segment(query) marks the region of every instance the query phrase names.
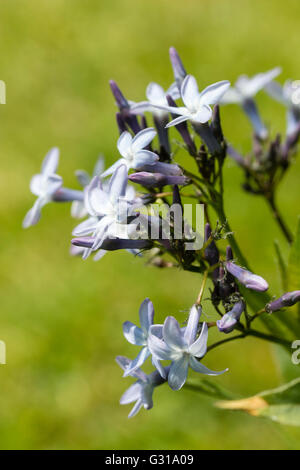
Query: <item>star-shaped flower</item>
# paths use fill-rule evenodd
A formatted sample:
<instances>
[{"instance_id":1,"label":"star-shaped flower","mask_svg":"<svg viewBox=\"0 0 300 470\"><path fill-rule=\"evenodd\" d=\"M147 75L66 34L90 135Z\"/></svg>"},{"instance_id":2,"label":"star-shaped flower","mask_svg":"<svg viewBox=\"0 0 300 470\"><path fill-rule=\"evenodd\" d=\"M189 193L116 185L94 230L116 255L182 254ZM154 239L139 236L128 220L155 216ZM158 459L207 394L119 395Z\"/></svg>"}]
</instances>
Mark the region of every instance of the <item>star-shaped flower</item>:
<instances>
[{"instance_id":1,"label":"star-shaped flower","mask_svg":"<svg viewBox=\"0 0 300 470\"><path fill-rule=\"evenodd\" d=\"M63 181L61 177L56 174L59 158L59 151L57 148L53 148L48 152L43 161L41 169L41 173L33 176L30 183L30 189L33 194L37 196L37 199L31 209L27 213L23 221L23 227L25 228L37 224L41 216L41 210L43 206L53 200L53 195L62 187Z\"/></svg>"},{"instance_id":2,"label":"star-shaped flower","mask_svg":"<svg viewBox=\"0 0 300 470\"><path fill-rule=\"evenodd\" d=\"M134 226L127 225L128 217L134 215L134 204L126 199L126 190L128 178L126 165L120 165L115 171L110 180L108 189L104 190L99 177L94 177L90 184L85 188L85 206L91 217L86 220L77 226L73 232L76 237L86 236L90 234L94 239L93 247L85 249L84 258L89 256L91 252L97 250L101 245L104 239L109 237L128 238L130 229L134 230Z\"/></svg>"},{"instance_id":3,"label":"star-shaped flower","mask_svg":"<svg viewBox=\"0 0 300 470\"><path fill-rule=\"evenodd\" d=\"M151 352L158 360L170 360L172 361L168 375L168 380L169 386L174 390L180 390L186 381L188 373L188 368L190 367L197 372L208 375L218 375L224 373L227 369L223 371L217 372L210 370L197 360L201 358L205 355L207 348L208 326L203 322L202 331L196 340L199 321L201 312L200 307L194 305L191 309L188 321L186 328L181 329L176 319L170 316L166 318L163 327L163 339L159 339L156 335L152 335L151 328L148 343Z\"/></svg>"},{"instance_id":4,"label":"star-shaped flower","mask_svg":"<svg viewBox=\"0 0 300 470\"><path fill-rule=\"evenodd\" d=\"M135 402L134 406L128 416L130 418L136 415L142 407L148 410L153 407L153 401L152 397L154 388L160 385L165 382L165 381L157 371L147 375L139 368L130 374L138 380L127 389L120 399L120 404L124 405L129 404ZM127 358L122 356L117 356L116 361L121 368L126 371L131 361Z\"/></svg>"},{"instance_id":5,"label":"star-shaped flower","mask_svg":"<svg viewBox=\"0 0 300 470\"><path fill-rule=\"evenodd\" d=\"M127 170L134 169L142 169L144 165L152 165L159 159L158 155L150 151L145 149L151 142L157 133L154 128L146 128L136 134L133 138L130 133L126 131L123 132L119 138L117 144L118 149L122 157L103 173L101 177L106 177L114 172L116 168L122 164L126 166Z\"/></svg>"},{"instance_id":6,"label":"star-shaped flower","mask_svg":"<svg viewBox=\"0 0 300 470\"><path fill-rule=\"evenodd\" d=\"M147 86L146 92L146 96L148 101L144 101L139 103L131 103L131 112L135 114L139 114L149 110L151 112L159 118L163 118L168 112L158 107L168 107L167 95L169 95L175 100L181 97L176 83L172 84L166 92L158 83L152 82Z\"/></svg>"},{"instance_id":7,"label":"star-shaped flower","mask_svg":"<svg viewBox=\"0 0 300 470\"><path fill-rule=\"evenodd\" d=\"M148 346L148 340L150 329L151 327L151 334L156 336L162 339L162 325L153 325L154 317L154 308L152 303L148 297L142 303L139 310L139 313L141 328L129 321L124 322L123 327L123 334L129 343L143 347L137 357L131 362L125 371L124 376L131 375L133 371L140 367L150 355L151 353ZM163 377L165 372L159 361L153 356L152 362Z\"/></svg>"},{"instance_id":8,"label":"star-shaped flower","mask_svg":"<svg viewBox=\"0 0 300 470\"><path fill-rule=\"evenodd\" d=\"M282 72L280 66L273 69L264 73L260 73L251 77L246 76L248 75L242 75L238 78L233 87L230 87L221 99L221 103L226 104L233 103L237 103L241 104L245 100L253 97L269 83Z\"/></svg>"},{"instance_id":9,"label":"star-shaped flower","mask_svg":"<svg viewBox=\"0 0 300 470\"><path fill-rule=\"evenodd\" d=\"M179 117L168 123L166 127L174 126L188 120L194 123L205 123L211 119L212 115L212 110L210 106L218 103L223 94L224 94L230 85L230 81L221 81L208 86L200 93L198 87L195 77L187 74L182 83L180 93L185 107L178 107L168 106L163 109L165 109L173 114L179 115Z\"/></svg>"}]
</instances>

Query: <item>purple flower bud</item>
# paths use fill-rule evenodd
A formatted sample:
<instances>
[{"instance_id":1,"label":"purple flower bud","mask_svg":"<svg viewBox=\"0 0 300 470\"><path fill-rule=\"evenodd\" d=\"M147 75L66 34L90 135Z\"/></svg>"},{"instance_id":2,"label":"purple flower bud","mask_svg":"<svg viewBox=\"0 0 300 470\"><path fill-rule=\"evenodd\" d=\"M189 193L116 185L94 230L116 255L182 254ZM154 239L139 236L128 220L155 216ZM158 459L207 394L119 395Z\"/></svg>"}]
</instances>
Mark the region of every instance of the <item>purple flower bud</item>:
<instances>
[{"instance_id":1,"label":"purple flower bud","mask_svg":"<svg viewBox=\"0 0 300 470\"><path fill-rule=\"evenodd\" d=\"M149 172L160 173L169 176L182 176L183 174L182 170L181 169L177 164L171 164L158 161L151 165L145 165L141 168L145 171Z\"/></svg>"},{"instance_id":2,"label":"purple flower bud","mask_svg":"<svg viewBox=\"0 0 300 470\"><path fill-rule=\"evenodd\" d=\"M170 60L172 65L174 76L178 87L180 90L181 84L183 80L187 74L179 55L177 51L173 46L169 50Z\"/></svg>"},{"instance_id":3,"label":"purple flower bud","mask_svg":"<svg viewBox=\"0 0 300 470\"><path fill-rule=\"evenodd\" d=\"M53 201L58 202L64 202L79 201L83 201L84 197L83 191L74 190L62 187L63 188L60 188L53 194L52 199Z\"/></svg>"},{"instance_id":4,"label":"purple flower bud","mask_svg":"<svg viewBox=\"0 0 300 470\"><path fill-rule=\"evenodd\" d=\"M265 308L266 312L271 313L279 310L285 307L289 307L294 305L295 304L300 301L300 290L296 291L288 292L283 295L277 299L267 304Z\"/></svg>"},{"instance_id":5,"label":"purple flower bud","mask_svg":"<svg viewBox=\"0 0 300 470\"><path fill-rule=\"evenodd\" d=\"M233 253L231 247L232 246L227 246L226 249L226 260L229 261L233 260Z\"/></svg>"},{"instance_id":6,"label":"purple flower bud","mask_svg":"<svg viewBox=\"0 0 300 470\"><path fill-rule=\"evenodd\" d=\"M148 240L136 239L138 240L130 239L106 238L102 243L99 249L110 251L113 251L121 249L141 249L150 248L153 244ZM92 248L94 241L94 237L82 237L80 238L75 238L71 240L71 243L76 246L87 248Z\"/></svg>"},{"instance_id":7,"label":"purple flower bud","mask_svg":"<svg viewBox=\"0 0 300 470\"><path fill-rule=\"evenodd\" d=\"M219 252L213 239L205 249L204 252L205 258L211 266L212 266L218 263L219 259ZM207 242L207 241L210 237L212 233L212 231L209 223L208 222L205 226L205 232L204 241Z\"/></svg>"},{"instance_id":8,"label":"purple flower bud","mask_svg":"<svg viewBox=\"0 0 300 470\"><path fill-rule=\"evenodd\" d=\"M207 147L209 153L213 155L221 152L221 147L208 123L200 124L202 123L193 122L193 127L196 132L200 137Z\"/></svg>"},{"instance_id":9,"label":"purple flower bud","mask_svg":"<svg viewBox=\"0 0 300 470\"><path fill-rule=\"evenodd\" d=\"M222 142L224 139L221 125L220 112L220 108L218 104L216 104L213 109L212 120L211 125L214 136L216 137L218 141Z\"/></svg>"},{"instance_id":10,"label":"purple flower bud","mask_svg":"<svg viewBox=\"0 0 300 470\"><path fill-rule=\"evenodd\" d=\"M260 276L254 274L230 261L227 261L225 265L228 272L232 274L240 283L253 290L263 292L267 290L269 286L267 282Z\"/></svg>"},{"instance_id":11,"label":"purple flower bud","mask_svg":"<svg viewBox=\"0 0 300 470\"><path fill-rule=\"evenodd\" d=\"M167 185L171 185L175 184L182 185L186 184L188 180L185 176L169 176L159 173L141 172L132 174L129 176L129 180L135 183L140 184L147 187L161 187Z\"/></svg>"},{"instance_id":12,"label":"purple flower bud","mask_svg":"<svg viewBox=\"0 0 300 470\"><path fill-rule=\"evenodd\" d=\"M118 86L114 80L110 80L109 82L111 90L113 94L117 105L120 110L124 109L129 109L129 104L128 102L122 93Z\"/></svg>"},{"instance_id":13,"label":"purple flower bud","mask_svg":"<svg viewBox=\"0 0 300 470\"><path fill-rule=\"evenodd\" d=\"M173 204L177 204L181 206L181 207L183 211L182 204L182 203L179 189L177 185L174 185L173 190Z\"/></svg>"},{"instance_id":14,"label":"purple flower bud","mask_svg":"<svg viewBox=\"0 0 300 470\"><path fill-rule=\"evenodd\" d=\"M238 301L231 310L224 315L221 319L216 322L218 328L220 332L222 332L226 334L230 333L235 327L240 318L240 317L243 312L245 308L245 305L243 301Z\"/></svg>"},{"instance_id":15,"label":"purple flower bud","mask_svg":"<svg viewBox=\"0 0 300 470\"><path fill-rule=\"evenodd\" d=\"M125 131L127 131L127 129L125 121L123 118L122 114L119 112L117 112L116 115L116 119L119 130L120 135Z\"/></svg>"}]
</instances>

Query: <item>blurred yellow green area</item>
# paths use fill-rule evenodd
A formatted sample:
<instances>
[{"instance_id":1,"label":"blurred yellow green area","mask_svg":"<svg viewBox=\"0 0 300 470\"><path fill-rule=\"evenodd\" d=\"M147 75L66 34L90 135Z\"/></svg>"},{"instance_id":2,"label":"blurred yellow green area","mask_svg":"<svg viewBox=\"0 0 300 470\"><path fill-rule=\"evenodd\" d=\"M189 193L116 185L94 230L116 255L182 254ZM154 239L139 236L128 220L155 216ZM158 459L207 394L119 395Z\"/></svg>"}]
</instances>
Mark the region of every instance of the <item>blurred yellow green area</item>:
<instances>
[{"instance_id":1,"label":"blurred yellow green area","mask_svg":"<svg viewBox=\"0 0 300 470\"><path fill-rule=\"evenodd\" d=\"M212 400L189 390L174 392L162 385L154 394L154 408L128 420L129 407L118 405L119 398L133 380L124 378L114 359L119 353L133 358L138 352L122 338L122 321L138 322L138 307L145 297L150 297L156 309L156 319L159 323L168 315L184 320L199 291L202 276L170 269L159 270L126 253L110 253L97 263L69 257L71 231L77 222L71 219L69 205L47 205L38 225L26 231L21 229L22 219L34 200L29 191L30 176L38 171L43 157L51 147L58 146L62 152L59 171L68 187L78 187L73 171L80 168L91 171L99 154L103 152L109 165L117 158L116 142L118 135L115 119L116 108L108 86L108 79L115 79L128 99L136 101L144 99L146 85L153 80L168 88L173 79L168 54L170 45L177 48L188 71L197 77L200 87L225 78L233 82L240 73L254 74L281 65L283 70L280 80L300 78L300 63L298 58L300 5L298 0L208 0L101 1L93 0L12 0L0 3L1 48L0 77L7 85L7 105L0 105L1 121L1 210L0 337L7 345L7 364L0 367L0 448L7 449L300 449L300 431L241 414L215 409ZM287 253L286 243L272 219L264 201L241 191L242 173L229 158L225 166L226 210L238 240L256 272L268 279L273 295L282 294L274 254L273 240L278 239L283 253ZM279 385L282 379L273 348L260 340L246 339L212 351L203 362L215 370L229 367L229 373L214 379L242 397ZM291 230L295 231L299 200L299 158L293 165L280 188L278 202ZM250 151L250 126L238 106L222 108L223 125L228 140L241 152ZM260 92L258 105L272 134L285 131L285 109ZM195 168L190 158L180 151L175 155L179 162ZM215 318L210 303L204 300L205 318ZM202 378L191 371L190 377L196 382ZM178 134L172 129L172 138L178 140Z\"/></svg>"}]
</instances>

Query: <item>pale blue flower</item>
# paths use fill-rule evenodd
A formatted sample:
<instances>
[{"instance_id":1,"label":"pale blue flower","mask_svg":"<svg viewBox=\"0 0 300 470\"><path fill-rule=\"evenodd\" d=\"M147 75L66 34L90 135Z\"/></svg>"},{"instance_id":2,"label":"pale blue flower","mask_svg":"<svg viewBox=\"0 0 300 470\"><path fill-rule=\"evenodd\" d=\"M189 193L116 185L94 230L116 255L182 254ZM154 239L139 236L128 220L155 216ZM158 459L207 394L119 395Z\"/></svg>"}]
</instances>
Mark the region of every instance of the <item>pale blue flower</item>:
<instances>
[{"instance_id":1,"label":"pale blue flower","mask_svg":"<svg viewBox=\"0 0 300 470\"><path fill-rule=\"evenodd\" d=\"M166 127L174 126L179 124L182 122L189 120L193 123L200 123L202 124L208 122L212 116L212 110L210 106L218 103L222 96L226 91L230 85L230 81L221 81L208 86L201 93L199 91L196 79L191 75L186 75L182 83L180 91L181 93L181 97L185 106L183 107L179 107L167 106L165 109L171 113L180 116L168 123Z\"/></svg>"},{"instance_id":2,"label":"pale blue flower","mask_svg":"<svg viewBox=\"0 0 300 470\"><path fill-rule=\"evenodd\" d=\"M90 216L89 218L80 224L74 229L73 234L77 237L83 237L90 234L94 239L94 243L92 247L86 249L83 258L88 257L92 251L98 250L104 239L109 237L130 238L130 230L134 231L134 228L127 224L128 217L134 214L135 205L126 198L126 191L128 178L126 165L120 165L115 171L110 180L108 189L104 191L101 181L99 177L94 177L90 184L85 188L85 206Z\"/></svg>"},{"instance_id":3,"label":"pale blue flower","mask_svg":"<svg viewBox=\"0 0 300 470\"><path fill-rule=\"evenodd\" d=\"M176 83L172 84L166 92L158 83L152 82L147 86L146 93L147 101L136 103L131 104L130 108L132 113L136 114L140 114L148 111L150 112L159 119L163 120L167 116L168 112L163 109L163 107L168 107L167 95L171 96L175 100L181 97Z\"/></svg>"},{"instance_id":4,"label":"pale blue flower","mask_svg":"<svg viewBox=\"0 0 300 470\"><path fill-rule=\"evenodd\" d=\"M300 120L300 93L299 81L287 80L282 87L279 83L273 81L267 84L265 89L272 98L283 104L287 107L287 128L286 132L288 136L292 135L299 130Z\"/></svg>"},{"instance_id":5,"label":"pale blue flower","mask_svg":"<svg viewBox=\"0 0 300 470\"><path fill-rule=\"evenodd\" d=\"M123 333L128 342L134 345L140 346L142 348L137 357L130 363L125 371L124 376L131 375L133 371L134 371L142 365L151 354L148 345L148 340L150 329L152 327L152 335L156 335L157 337L162 338L162 325L153 325L154 317L154 308L152 303L148 297L142 303L139 310L140 323L141 327L139 327L129 321L124 322L123 327ZM154 356L151 361L163 377L165 372L159 361Z\"/></svg>"},{"instance_id":6,"label":"pale blue flower","mask_svg":"<svg viewBox=\"0 0 300 470\"><path fill-rule=\"evenodd\" d=\"M153 356L160 360L170 360L172 361L168 375L168 380L169 386L174 390L180 390L186 381L188 373L188 368L190 367L197 372L208 375L218 375L223 373L227 370L216 372L209 369L198 361L205 355L207 348L208 328L206 323L203 323L200 335L197 337L197 333L201 311L199 306L194 305L191 309L188 321L186 328L181 329L176 319L170 316L166 318L163 327L163 339L158 338L157 336L152 334L151 328L148 340L148 346Z\"/></svg>"},{"instance_id":7,"label":"pale blue flower","mask_svg":"<svg viewBox=\"0 0 300 470\"><path fill-rule=\"evenodd\" d=\"M75 173L78 181L80 185L84 188L88 186L95 175L100 177L104 170L104 159L101 155L97 161L93 170L92 177L84 170L77 170ZM87 216L88 212L85 206L84 201L74 201L71 206L71 216L75 218L82 218ZM103 187L105 185L102 183Z\"/></svg>"},{"instance_id":8,"label":"pale blue flower","mask_svg":"<svg viewBox=\"0 0 300 470\"><path fill-rule=\"evenodd\" d=\"M37 199L32 207L26 215L23 221L23 227L26 228L36 224L40 219L42 207L54 199L53 198L56 191L62 187L63 181L61 177L56 174L59 158L59 150L56 148L52 148L45 157L43 161L40 173L33 176L30 183L30 189L33 194L37 196Z\"/></svg>"},{"instance_id":9,"label":"pale blue flower","mask_svg":"<svg viewBox=\"0 0 300 470\"><path fill-rule=\"evenodd\" d=\"M260 73L250 78L246 75L243 75L238 78L234 86L228 89L221 99L221 104L229 104L231 103L240 104L248 117L252 125L257 136L262 139L267 139L268 132L263 123L260 116L256 105L253 99L253 97L277 76L281 73L281 69L277 67L265 73Z\"/></svg>"},{"instance_id":10,"label":"pale blue flower","mask_svg":"<svg viewBox=\"0 0 300 470\"><path fill-rule=\"evenodd\" d=\"M120 404L124 405L129 404L135 402L134 406L128 416L130 418L136 415L142 407L148 410L153 407L153 401L152 397L154 388L164 383L165 381L157 371L147 375L139 368L132 372L131 371L131 376L137 378L137 381L127 389L120 399ZM125 357L121 356L116 357L116 361L121 368L126 371L131 361ZM166 370L165 375L168 374Z\"/></svg>"},{"instance_id":11,"label":"pale blue flower","mask_svg":"<svg viewBox=\"0 0 300 470\"><path fill-rule=\"evenodd\" d=\"M146 128L139 132L134 136L133 138L129 132L124 131L119 138L117 144L118 149L122 157L103 173L102 178L112 174L120 165L126 165L127 170L134 169L142 169L144 165L150 165L156 162L159 158L159 156L153 152L145 149L152 141L156 134L155 128Z\"/></svg>"}]
</instances>

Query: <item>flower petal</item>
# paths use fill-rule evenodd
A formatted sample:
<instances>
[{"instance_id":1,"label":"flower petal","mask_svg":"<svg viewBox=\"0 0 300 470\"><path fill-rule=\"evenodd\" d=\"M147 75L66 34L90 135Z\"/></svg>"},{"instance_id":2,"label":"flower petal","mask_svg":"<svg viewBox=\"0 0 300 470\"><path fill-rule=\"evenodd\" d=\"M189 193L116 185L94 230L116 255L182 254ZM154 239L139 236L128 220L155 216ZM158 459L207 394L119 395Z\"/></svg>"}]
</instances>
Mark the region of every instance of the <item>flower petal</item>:
<instances>
[{"instance_id":1,"label":"flower petal","mask_svg":"<svg viewBox=\"0 0 300 470\"><path fill-rule=\"evenodd\" d=\"M127 163L126 159L122 158L118 160L106 170L101 174L101 178L104 178L114 173L114 172L120 165L125 164Z\"/></svg>"},{"instance_id":2,"label":"flower petal","mask_svg":"<svg viewBox=\"0 0 300 470\"><path fill-rule=\"evenodd\" d=\"M199 103L203 104L212 105L218 103L221 98L228 89L230 86L230 82L226 80L222 81L220 81L210 85L205 88L200 94L199 99Z\"/></svg>"},{"instance_id":3,"label":"flower petal","mask_svg":"<svg viewBox=\"0 0 300 470\"><path fill-rule=\"evenodd\" d=\"M121 405L123 405L131 403L137 400L141 399L141 393L142 385L138 383L134 383L124 392L119 401Z\"/></svg>"},{"instance_id":4,"label":"flower petal","mask_svg":"<svg viewBox=\"0 0 300 470\"><path fill-rule=\"evenodd\" d=\"M172 352L168 346L164 341L160 339L156 336L151 334L151 327L150 329L150 333L148 337L148 343L147 343L151 353L158 359L161 360L172 360Z\"/></svg>"},{"instance_id":5,"label":"flower petal","mask_svg":"<svg viewBox=\"0 0 300 470\"><path fill-rule=\"evenodd\" d=\"M167 128L178 125L179 124L186 121L191 117L187 115L185 116L180 116L174 119L168 123L165 127Z\"/></svg>"},{"instance_id":6,"label":"flower petal","mask_svg":"<svg viewBox=\"0 0 300 470\"><path fill-rule=\"evenodd\" d=\"M207 348L208 331L208 327L206 323L203 323L202 329L200 334L196 341L191 345L189 349L189 353L193 356L200 358L204 356L206 352Z\"/></svg>"},{"instance_id":7,"label":"flower petal","mask_svg":"<svg viewBox=\"0 0 300 470\"><path fill-rule=\"evenodd\" d=\"M174 317L170 316L168 317L167 317L164 323L163 330L163 337L167 345L172 349L179 350L179 351L183 349L187 346L185 341L184 340L180 327L177 321Z\"/></svg>"},{"instance_id":8,"label":"flower petal","mask_svg":"<svg viewBox=\"0 0 300 470\"><path fill-rule=\"evenodd\" d=\"M142 401L141 399L136 402L128 416L128 418L131 418L135 416L140 410L142 406Z\"/></svg>"},{"instance_id":9,"label":"flower petal","mask_svg":"<svg viewBox=\"0 0 300 470\"><path fill-rule=\"evenodd\" d=\"M128 367L125 371L123 375L123 377L125 377L131 375L137 369L141 367L142 365L150 355L150 351L147 347L143 347L135 359L130 363Z\"/></svg>"},{"instance_id":10,"label":"flower petal","mask_svg":"<svg viewBox=\"0 0 300 470\"><path fill-rule=\"evenodd\" d=\"M168 376L168 381L169 385L172 389L176 391L182 388L182 387L186 381L188 372L189 361L189 357L185 355L179 359L175 361L171 364L170 370Z\"/></svg>"},{"instance_id":11,"label":"flower petal","mask_svg":"<svg viewBox=\"0 0 300 470\"><path fill-rule=\"evenodd\" d=\"M142 303L139 310L140 325L145 334L148 334L148 331L153 324L154 314L154 309L153 304L149 298L146 298Z\"/></svg>"},{"instance_id":12,"label":"flower petal","mask_svg":"<svg viewBox=\"0 0 300 470\"><path fill-rule=\"evenodd\" d=\"M193 305L190 311L187 325L184 334L184 338L188 346L190 346L195 340L197 332L200 317L201 313L201 307L199 306Z\"/></svg>"},{"instance_id":13,"label":"flower petal","mask_svg":"<svg viewBox=\"0 0 300 470\"><path fill-rule=\"evenodd\" d=\"M135 153L135 154L134 158L132 162L132 167L136 169L140 169L141 168L145 165L150 165L155 163L159 158L159 156L153 152L146 150L140 150Z\"/></svg>"},{"instance_id":14,"label":"flower petal","mask_svg":"<svg viewBox=\"0 0 300 470\"><path fill-rule=\"evenodd\" d=\"M90 217L75 227L72 233L75 237L79 236L79 237L87 235L91 233L93 233L96 228L98 221L98 219L94 217Z\"/></svg>"},{"instance_id":15,"label":"flower petal","mask_svg":"<svg viewBox=\"0 0 300 470\"><path fill-rule=\"evenodd\" d=\"M55 147L54 147L47 153L43 161L41 171L44 175L48 175L53 174L56 172L59 160L59 149Z\"/></svg>"},{"instance_id":16,"label":"flower petal","mask_svg":"<svg viewBox=\"0 0 300 470\"><path fill-rule=\"evenodd\" d=\"M260 73L249 79L246 89L247 95L249 97L253 97L270 82L281 73L281 68L277 67L273 69L264 73Z\"/></svg>"},{"instance_id":17,"label":"flower petal","mask_svg":"<svg viewBox=\"0 0 300 470\"><path fill-rule=\"evenodd\" d=\"M79 183L82 187L85 187L90 183L91 179L88 173L84 170L77 170L75 173L77 179Z\"/></svg>"},{"instance_id":18,"label":"flower petal","mask_svg":"<svg viewBox=\"0 0 300 470\"><path fill-rule=\"evenodd\" d=\"M164 89L158 84L154 82L152 82L147 86L146 93L147 98L151 103L164 105L168 103L166 101Z\"/></svg>"},{"instance_id":19,"label":"flower petal","mask_svg":"<svg viewBox=\"0 0 300 470\"><path fill-rule=\"evenodd\" d=\"M181 87L181 96L183 101L185 105L189 110L193 110L196 108L198 101L199 95L199 91L198 87L197 82L194 76L190 75L186 75L186 76L183 81Z\"/></svg>"},{"instance_id":20,"label":"flower petal","mask_svg":"<svg viewBox=\"0 0 300 470\"><path fill-rule=\"evenodd\" d=\"M159 360L155 357L152 356L152 363L153 365L157 370L161 376L162 378L166 379L166 373L165 369L161 364Z\"/></svg>"},{"instance_id":21,"label":"flower petal","mask_svg":"<svg viewBox=\"0 0 300 470\"><path fill-rule=\"evenodd\" d=\"M197 112L198 113L193 114L191 118L190 117L191 121L202 123L202 124L205 123L210 120L212 116L212 112L211 108L207 105L203 105Z\"/></svg>"},{"instance_id":22,"label":"flower petal","mask_svg":"<svg viewBox=\"0 0 300 470\"><path fill-rule=\"evenodd\" d=\"M123 333L127 341L132 344L140 346L144 346L146 344L146 340L145 335L141 328L140 328L131 322L127 321L123 323Z\"/></svg>"},{"instance_id":23,"label":"flower petal","mask_svg":"<svg viewBox=\"0 0 300 470\"><path fill-rule=\"evenodd\" d=\"M127 131L124 131L120 136L117 142L117 147L119 151L120 154L125 158L126 158L130 155L131 151L132 142L132 138L131 134Z\"/></svg>"},{"instance_id":24,"label":"flower petal","mask_svg":"<svg viewBox=\"0 0 300 470\"><path fill-rule=\"evenodd\" d=\"M157 131L153 128L146 128L141 131L133 138L132 143L132 149L134 153L138 151L143 149L148 146L155 136Z\"/></svg>"},{"instance_id":25,"label":"flower petal","mask_svg":"<svg viewBox=\"0 0 300 470\"><path fill-rule=\"evenodd\" d=\"M126 193L126 190L128 178L128 173L126 165L120 165L115 171L111 178L109 186L109 194L110 200L113 204L117 203L120 197L124 197Z\"/></svg>"},{"instance_id":26,"label":"flower petal","mask_svg":"<svg viewBox=\"0 0 300 470\"><path fill-rule=\"evenodd\" d=\"M190 366L194 371L207 375L215 376L220 375L227 371L229 370L227 369L226 369L222 371L213 371L209 369L201 363L198 361L192 356L190 356L189 363Z\"/></svg>"},{"instance_id":27,"label":"flower petal","mask_svg":"<svg viewBox=\"0 0 300 470\"><path fill-rule=\"evenodd\" d=\"M41 215L41 209L45 203L42 199L43 198L38 198L35 202L32 208L26 214L22 224L23 228L27 228L36 224L37 224L40 219Z\"/></svg>"}]
</instances>

